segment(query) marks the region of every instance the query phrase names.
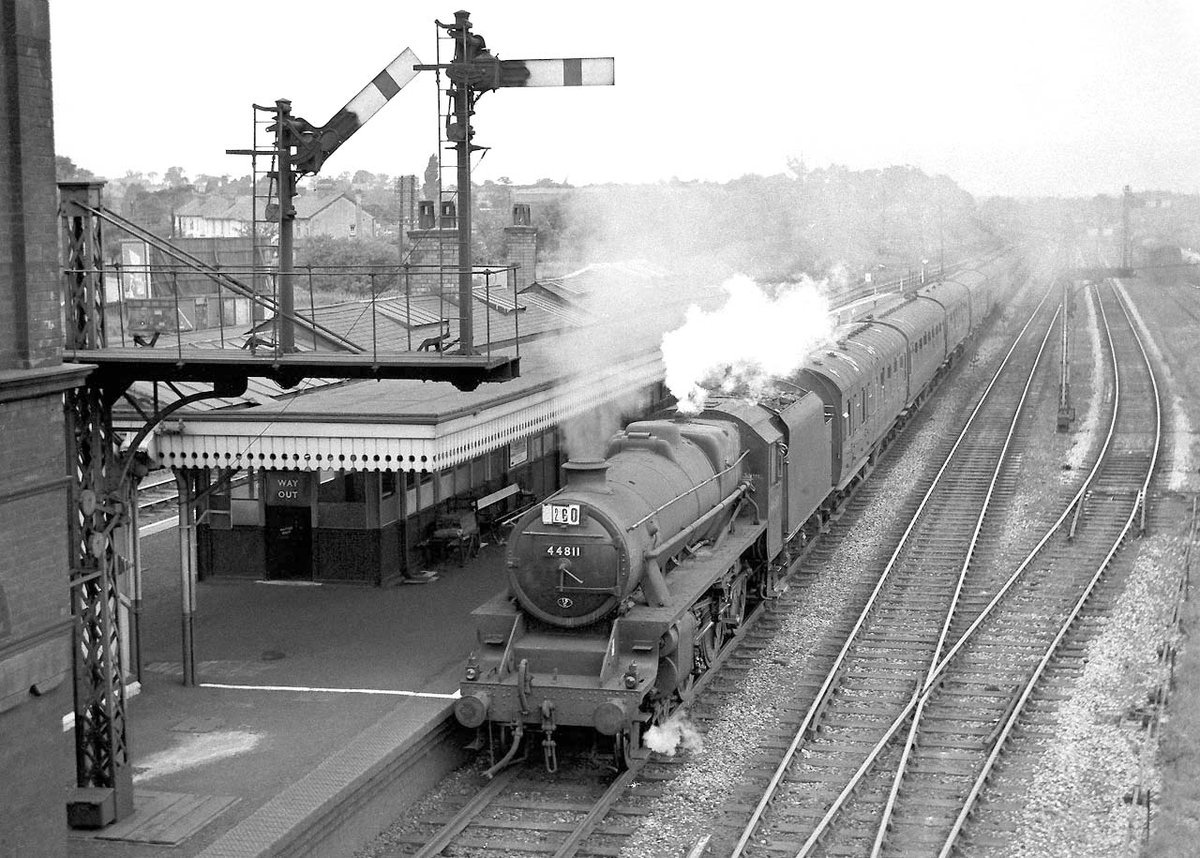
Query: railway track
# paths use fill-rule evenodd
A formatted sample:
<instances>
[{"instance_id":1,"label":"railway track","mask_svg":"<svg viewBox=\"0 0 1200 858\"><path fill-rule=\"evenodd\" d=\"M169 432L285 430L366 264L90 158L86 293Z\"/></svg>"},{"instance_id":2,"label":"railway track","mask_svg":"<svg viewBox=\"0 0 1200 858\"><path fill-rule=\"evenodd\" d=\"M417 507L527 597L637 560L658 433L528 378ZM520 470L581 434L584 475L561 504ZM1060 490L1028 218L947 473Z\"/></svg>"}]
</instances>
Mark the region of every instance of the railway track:
<instances>
[{"instance_id":1,"label":"railway track","mask_svg":"<svg viewBox=\"0 0 1200 858\"><path fill-rule=\"evenodd\" d=\"M963 553L962 582L949 586L936 560L950 554L943 541L932 541L929 551L906 554L903 545L888 565L893 575L913 558L931 567L930 574L899 575L891 588L878 588L824 681L735 845L729 848L719 833L705 854L886 855L949 855L961 837L977 798L1023 712L1034 698L1034 722L1078 668L1083 649L1069 634L1080 622L1087 597L1101 610L1116 590L1104 587L1102 573L1137 520L1157 453L1159 420L1156 390L1146 357L1114 294L1105 293L1102 305L1115 361L1112 428L1094 468L1051 526L1010 576L994 546L973 538ZM938 516L938 534L944 534L971 516ZM980 526L997 516L997 493L976 519ZM1002 487L1005 461L999 461L992 486ZM962 595L946 603L948 590ZM1037 685L1047 675L1060 681Z\"/></svg>"},{"instance_id":2,"label":"railway track","mask_svg":"<svg viewBox=\"0 0 1200 858\"><path fill-rule=\"evenodd\" d=\"M159 508L169 504L176 504L178 500L178 491L174 474L169 470L152 472L139 484L137 504L139 514Z\"/></svg>"},{"instance_id":3,"label":"railway track","mask_svg":"<svg viewBox=\"0 0 1200 858\"><path fill-rule=\"evenodd\" d=\"M1028 354L1013 355L1011 364L1021 372L997 375L995 406L981 405L967 441L942 441L967 466L962 473L927 479L920 489L945 488L940 499L921 500L917 491L893 529L911 547L896 552L891 588L858 581L848 602L862 604L888 589L891 607L878 604L861 623L852 611L836 620L802 665L790 699L779 701L785 728L761 740L750 771L772 788L766 799L747 784L689 855L946 855L973 833L980 844L1003 835L1003 824L979 826L976 802L1013 731L1036 732L1078 670L1085 638L1117 590L1101 573L1138 520L1157 447L1157 414L1148 362L1113 293L1103 294L1103 315L1113 325L1106 371L1122 395L1113 397L1112 430L1090 473L1050 482L1037 512L1011 505L1022 476L1022 445L1034 416L1056 403ZM501 784L472 783L454 807L439 801L378 855L617 855L640 825L647 805L678 772L677 760L656 755L616 777L594 765L566 766L552 777L520 766L505 772ZM837 562L847 526L839 522L809 548L805 565L777 600L756 610L699 690L690 715L702 732L736 697L790 613L806 603L811 584ZM853 522L890 466L886 456L871 479L846 503L844 520ZM1045 342L1054 328L1047 308L1026 338ZM862 639L852 659L833 642L854 637ZM961 585L925 577L957 568ZM1024 411L1012 405L1019 389L1034 402ZM917 512L939 525L909 525ZM1084 612L1084 591L1093 610Z\"/></svg>"},{"instance_id":4,"label":"railway track","mask_svg":"<svg viewBox=\"0 0 1200 858\"><path fill-rule=\"evenodd\" d=\"M597 749L593 754L574 753L553 773L546 773L536 762L508 767L488 781L481 770L473 774L470 791L414 819L407 832L392 837L393 847L378 854L383 858L425 858L446 854L513 856L616 856L659 793L658 784L672 778L679 761L658 755L634 760L624 772L614 773L611 753ZM748 616L731 641L716 658L711 669L693 688L698 698L727 670L737 672L744 647L772 633L770 619L776 608L771 603L760 603Z\"/></svg>"},{"instance_id":5,"label":"railway track","mask_svg":"<svg viewBox=\"0 0 1200 858\"><path fill-rule=\"evenodd\" d=\"M562 766L548 791L540 773L531 774L521 768L506 770L504 784L484 784L476 772L467 790L475 796L450 808L444 801L410 824L403 833L389 837L391 848L375 853L383 856L457 854L493 854L616 855L622 841L637 826L628 822L643 807L656 782L674 777L675 761L655 755L650 762L636 765L613 782L597 783L593 776L578 782L579 772ZM788 587L772 604L760 606L739 631L736 647L726 648L716 669L705 675L690 714L703 732L708 722L737 691L745 675L752 671L778 631L782 620L808 598L804 574L791 580ZM869 494L874 481L869 481L847 502L850 513L862 504L857 494ZM825 552L824 538L809 546L809 552ZM886 473L889 459L885 458L876 471ZM802 714L799 700L786 704ZM826 660L832 659L837 650L826 652Z\"/></svg>"},{"instance_id":6,"label":"railway track","mask_svg":"<svg viewBox=\"0 0 1200 858\"><path fill-rule=\"evenodd\" d=\"M149 473L138 486L137 501L138 523L139 527L145 527L175 518L179 499L178 489L174 473L168 468ZM230 481L230 485L240 485L249 478L245 473L233 477Z\"/></svg>"}]
</instances>

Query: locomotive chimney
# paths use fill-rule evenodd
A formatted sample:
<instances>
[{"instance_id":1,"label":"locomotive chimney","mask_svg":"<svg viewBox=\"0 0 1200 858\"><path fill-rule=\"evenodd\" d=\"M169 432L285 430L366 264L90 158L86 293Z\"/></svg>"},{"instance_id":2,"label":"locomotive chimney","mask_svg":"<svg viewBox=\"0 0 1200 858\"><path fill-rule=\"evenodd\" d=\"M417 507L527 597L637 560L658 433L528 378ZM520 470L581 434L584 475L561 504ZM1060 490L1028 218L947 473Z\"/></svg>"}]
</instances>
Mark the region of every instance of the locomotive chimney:
<instances>
[{"instance_id":1,"label":"locomotive chimney","mask_svg":"<svg viewBox=\"0 0 1200 858\"><path fill-rule=\"evenodd\" d=\"M607 480L607 461L599 459L570 460L562 466L564 471L567 488L603 493L608 493Z\"/></svg>"}]
</instances>

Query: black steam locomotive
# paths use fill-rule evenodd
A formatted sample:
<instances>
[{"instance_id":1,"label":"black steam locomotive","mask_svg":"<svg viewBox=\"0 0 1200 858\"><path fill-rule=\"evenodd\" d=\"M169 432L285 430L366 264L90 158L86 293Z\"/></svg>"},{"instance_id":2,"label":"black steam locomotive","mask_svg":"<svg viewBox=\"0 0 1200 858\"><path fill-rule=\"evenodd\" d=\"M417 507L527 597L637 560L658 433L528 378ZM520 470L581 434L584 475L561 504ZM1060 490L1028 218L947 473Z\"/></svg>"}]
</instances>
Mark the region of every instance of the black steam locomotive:
<instances>
[{"instance_id":1,"label":"black steam locomotive","mask_svg":"<svg viewBox=\"0 0 1200 858\"><path fill-rule=\"evenodd\" d=\"M711 400L699 416L636 421L610 440L605 460L571 461L564 466L566 486L516 521L507 552L509 588L476 610L478 648L469 659L455 712L463 726L488 726L490 738L508 750L493 771L513 758L526 731L541 731L547 767L555 767L555 729L583 726L611 739L620 762L642 753L642 729L662 721L691 695L691 687L744 620L749 605L771 596L798 549L811 538L923 400L1016 279L1014 260L1002 257L925 287L836 332L836 341L809 356L799 371L775 382L771 393L755 402L730 397Z\"/></svg>"}]
</instances>

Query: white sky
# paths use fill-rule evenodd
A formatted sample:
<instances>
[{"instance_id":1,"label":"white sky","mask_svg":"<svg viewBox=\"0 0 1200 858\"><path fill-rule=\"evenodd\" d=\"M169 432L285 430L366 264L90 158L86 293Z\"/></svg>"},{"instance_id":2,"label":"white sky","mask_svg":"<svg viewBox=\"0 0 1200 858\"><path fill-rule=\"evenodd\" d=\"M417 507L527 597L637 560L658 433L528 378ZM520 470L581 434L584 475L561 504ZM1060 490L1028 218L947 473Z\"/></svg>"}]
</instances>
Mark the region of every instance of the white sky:
<instances>
[{"instance_id":1,"label":"white sky","mask_svg":"<svg viewBox=\"0 0 1200 858\"><path fill-rule=\"evenodd\" d=\"M507 176L519 184L545 177L576 184L729 178L783 172L788 156L802 157L810 167L839 163L858 170L910 163L932 174L945 173L975 195L1116 194L1122 186L1190 192L1200 190L1200 3L1147 0L955 0L698 3L614 0L587 4L533 0L493 0L467 5L475 29L501 59L614 55L616 87L502 90L484 96L477 107L475 142L493 147L474 170L476 181ZM189 173L246 175L250 161L223 152L250 146L251 104L290 98L294 113L320 126L407 46L426 63L435 62L435 17L447 23L462 4L421 0L206 0L197 3L156 0L51 0L56 149L82 166L109 177L181 166ZM438 140L434 76L423 72L330 159L322 172L421 173Z\"/></svg>"}]
</instances>

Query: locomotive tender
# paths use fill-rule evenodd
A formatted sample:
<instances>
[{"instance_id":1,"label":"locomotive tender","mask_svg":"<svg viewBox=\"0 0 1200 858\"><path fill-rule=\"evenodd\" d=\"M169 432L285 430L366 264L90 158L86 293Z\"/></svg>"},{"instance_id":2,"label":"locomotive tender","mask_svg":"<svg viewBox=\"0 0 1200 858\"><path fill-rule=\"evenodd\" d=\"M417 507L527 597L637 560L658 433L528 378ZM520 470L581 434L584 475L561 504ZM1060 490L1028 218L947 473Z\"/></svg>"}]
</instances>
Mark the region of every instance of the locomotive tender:
<instances>
[{"instance_id":1,"label":"locomotive tender","mask_svg":"<svg viewBox=\"0 0 1200 858\"><path fill-rule=\"evenodd\" d=\"M572 461L564 465L566 485L515 522L507 553L508 588L474 611L479 646L469 659L454 713L465 727L488 725L490 740L508 748L493 773L513 758L526 730L540 730L547 768L556 767L556 728L585 727L610 738L620 763L642 753L642 728L663 721L691 696L691 688L744 621L748 605L771 596L798 549L811 539L936 384L1017 277L1014 259L1003 256L925 287L836 332L835 341L809 355L802 367L757 402L731 397L710 400L700 416L636 421L610 439L605 460Z\"/></svg>"}]
</instances>

